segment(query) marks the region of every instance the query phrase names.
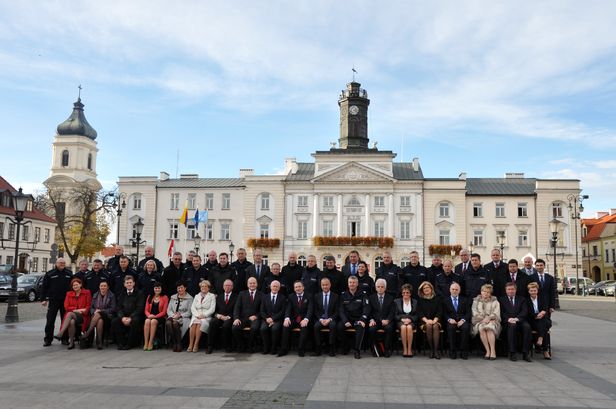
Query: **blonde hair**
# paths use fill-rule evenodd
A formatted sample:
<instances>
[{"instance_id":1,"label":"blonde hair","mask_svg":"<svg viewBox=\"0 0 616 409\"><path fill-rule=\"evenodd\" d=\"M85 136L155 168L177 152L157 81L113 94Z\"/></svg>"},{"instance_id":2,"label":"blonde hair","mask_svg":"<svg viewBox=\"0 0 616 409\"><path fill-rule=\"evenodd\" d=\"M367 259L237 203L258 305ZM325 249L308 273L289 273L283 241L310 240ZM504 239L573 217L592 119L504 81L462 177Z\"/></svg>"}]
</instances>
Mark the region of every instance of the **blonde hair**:
<instances>
[{"instance_id":1,"label":"blonde hair","mask_svg":"<svg viewBox=\"0 0 616 409\"><path fill-rule=\"evenodd\" d=\"M418 289L418 291L419 297L423 298L427 298L429 299L434 297L435 295L435 293L433 285L428 281L425 281L421 283ZM423 290L425 287L429 287L431 290L431 295L429 296L425 296L423 292Z\"/></svg>"},{"instance_id":2,"label":"blonde hair","mask_svg":"<svg viewBox=\"0 0 616 409\"><path fill-rule=\"evenodd\" d=\"M485 284L481 286L481 291L485 291L483 290L489 291L492 296L493 290L493 286L490 284Z\"/></svg>"}]
</instances>

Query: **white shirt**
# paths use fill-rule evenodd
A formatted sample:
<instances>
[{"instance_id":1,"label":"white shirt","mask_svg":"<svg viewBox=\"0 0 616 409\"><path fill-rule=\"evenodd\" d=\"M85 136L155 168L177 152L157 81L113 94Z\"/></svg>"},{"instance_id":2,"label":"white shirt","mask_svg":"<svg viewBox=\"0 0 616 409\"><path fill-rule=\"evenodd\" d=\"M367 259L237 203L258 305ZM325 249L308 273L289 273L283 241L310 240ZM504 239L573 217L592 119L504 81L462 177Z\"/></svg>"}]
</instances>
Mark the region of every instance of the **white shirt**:
<instances>
[{"instance_id":1,"label":"white shirt","mask_svg":"<svg viewBox=\"0 0 616 409\"><path fill-rule=\"evenodd\" d=\"M412 302L406 303L403 299L403 311L407 314L409 314L412 310Z\"/></svg>"},{"instance_id":2,"label":"white shirt","mask_svg":"<svg viewBox=\"0 0 616 409\"><path fill-rule=\"evenodd\" d=\"M539 313L538 298L534 299L531 298L531 301L533 305L534 311L535 314Z\"/></svg>"}]
</instances>

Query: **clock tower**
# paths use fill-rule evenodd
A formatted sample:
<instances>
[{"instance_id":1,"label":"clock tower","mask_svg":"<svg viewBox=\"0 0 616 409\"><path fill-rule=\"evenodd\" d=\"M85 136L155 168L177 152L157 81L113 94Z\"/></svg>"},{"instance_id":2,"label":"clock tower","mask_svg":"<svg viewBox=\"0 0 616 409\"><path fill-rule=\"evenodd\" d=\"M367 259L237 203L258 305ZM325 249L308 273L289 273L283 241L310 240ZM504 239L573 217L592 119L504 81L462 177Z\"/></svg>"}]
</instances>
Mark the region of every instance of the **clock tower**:
<instances>
[{"instance_id":1,"label":"clock tower","mask_svg":"<svg viewBox=\"0 0 616 409\"><path fill-rule=\"evenodd\" d=\"M339 147L342 149L368 149L367 114L370 101L367 94L366 90L360 88L360 83L353 81L347 84L347 88L341 92L338 103L340 108L340 130Z\"/></svg>"}]
</instances>

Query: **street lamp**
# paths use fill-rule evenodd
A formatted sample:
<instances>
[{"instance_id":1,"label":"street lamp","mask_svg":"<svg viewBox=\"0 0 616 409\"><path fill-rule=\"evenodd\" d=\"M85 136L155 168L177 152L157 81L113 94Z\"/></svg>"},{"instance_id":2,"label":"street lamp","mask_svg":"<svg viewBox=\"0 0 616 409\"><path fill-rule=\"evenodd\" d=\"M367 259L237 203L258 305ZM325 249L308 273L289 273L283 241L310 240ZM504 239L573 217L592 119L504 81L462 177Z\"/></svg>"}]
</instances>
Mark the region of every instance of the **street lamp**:
<instances>
[{"instance_id":1,"label":"street lamp","mask_svg":"<svg viewBox=\"0 0 616 409\"><path fill-rule=\"evenodd\" d=\"M117 233L116 244L120 246L120 222L123 211L126 207L125 196L126 198L126 193L121 193L116 196L114 196L114 200L111 206L116 209L117 219ZM118 202L122 199L121 203ZM114 195L111 192L110 195Z\"/></svg>"},{"instance_id":2,"label":"street lamp","mask_svg":"<svg viewBox=\"0 0 616 409\"><path fill-rule=\"evenodd\" d=\"M576 261L575 265L576 271L576 294L580 295L579 294L579 265L578 232L578 225L581 218L581 214L584 210L583 203L584 200L590 197L587 195L581 195L569 194L567 197L569 203L568 206L570 213L572 219L575 226L575 251ZM589 272L590 275L590 269Z\"/></svg>"},{"instance_id":3,"label":"street lamp","mask_svg":"<svg viewBox=\"0 0 616 409\"><path fill-rule=\"evenodd\" d=\"M499 244L501 256L501 258L504 262L504 259L505 261L504 254L505 236L504 231L502 231L497 235L496 240L497 240L497 244Z\"/></svg>"},{"instance_id":4,"label":"street lamp","mask_svg":"<svg viewBox=\"0 0 616 409\"><path fill-rule=\"evenodd\" d=\"M233 254L235 247L235 246L232 241L231 241L229 245L230 258L230 262L234 261L233 260Z\"/></svg>"},{"instance_id":5,"label":"street lamp","mask_svg":"<svg viewBox=\"0 0 616 409\"><path fill-rule=\"evenodd\" d=\"M198 233L197 232L194 238L193 237L194 243L194 248L197 255L199 255L200 245L202 239Z\"/></svg>"},{"instance_id":6,"label":"street lamp","mask_svg":"<svg viewBox=\"0 0 616 409\"><path fill-rule=\"evenodd\" d=\"M8 218L8 219L16 224L16 240L14 260L12 272L12 277L10 293L9 294L7 310L5 317L5 322L10 323L19 322L18 307L17 278L17 269L19 258L19 251L20 231L21 223L24 219L24 215L28 202L33 197L30 195L24 195L21 186L17 193L13 193L12 201L15 214L15 220Z\"/></svg>"},{"instance_id":7,"label":"street lamp","mask_svg":"<svg viewBox=\"0 0 616 409\"><path fill-rule=\"evenodd\" d=\"M550 241L553 249L553 268L554 266L553 274L556 280L557 276L557 247L559 231L559 226L561 222L555 218L549 222L549 228L552 236ZM563 284L564 286L564 279Z\"/></svg>"},{"instance_id":8,"label":"street lamp","mask_svg":"<svg viewBox=\"0 0 616 409\"><path fill-rule=\"evenodd\" d=\"M470 241L469 244L469 250L472 255L474 248L474 246L473 241Z\"/></svg>"},{"instance_id":9,"label":"street lamp","mask_svg":"<svg viewBox=\"0 0 616 409\"><path fill-rule=\"evenodd\" d=\"M139 218L137 222L133 224L133 227L135 231L136 236L135 239L131 239L133 246L136 246L136 265L138 265L139 261L139 250L140 244L143 244L147 242L145 240L141 242L141 235L143 231L144 225L141 218Z\"/></svg>"}]
</instances>

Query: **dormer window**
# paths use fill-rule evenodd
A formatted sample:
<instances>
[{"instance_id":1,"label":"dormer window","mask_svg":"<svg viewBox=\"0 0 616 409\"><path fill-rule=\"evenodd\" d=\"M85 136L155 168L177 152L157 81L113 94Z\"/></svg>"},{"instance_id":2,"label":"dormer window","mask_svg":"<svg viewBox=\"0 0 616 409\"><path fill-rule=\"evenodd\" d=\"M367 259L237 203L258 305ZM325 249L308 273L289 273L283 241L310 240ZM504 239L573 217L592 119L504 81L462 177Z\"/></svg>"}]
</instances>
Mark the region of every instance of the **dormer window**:
<instances>
[{"instance_id":1,"label":"dormer window","mask_svg":"<svg viewBox=\"0 0 616 409\"><path fill-rule=\"evenodd\" d=\"M87 164L87 168L88 170L92 170L92 154L90 154L92 153L88 154Z\"/></svg>"}]
</instances>

